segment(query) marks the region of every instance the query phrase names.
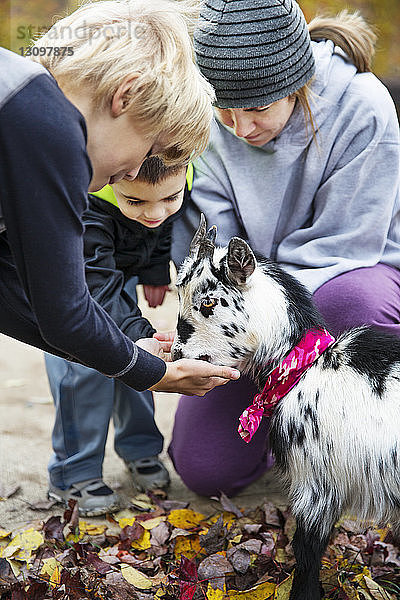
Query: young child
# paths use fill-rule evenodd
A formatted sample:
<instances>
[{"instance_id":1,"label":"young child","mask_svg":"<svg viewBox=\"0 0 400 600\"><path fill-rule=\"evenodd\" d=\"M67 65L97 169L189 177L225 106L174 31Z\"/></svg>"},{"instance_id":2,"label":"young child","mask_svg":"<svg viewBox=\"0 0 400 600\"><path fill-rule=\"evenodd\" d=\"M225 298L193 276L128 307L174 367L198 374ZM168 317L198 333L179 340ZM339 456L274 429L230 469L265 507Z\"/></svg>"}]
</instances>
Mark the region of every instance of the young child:
<instances>
[{"instance_id":1,"label":"young child","mask_svg":"<svg viewBox=\"0 0 400 600\"><path fill-rule=\"evenodd\" d=\"M46 366L56 410L55 424L52 438L54 454L49 463L49 497L67 503L69 498L78 499L80 514L93 516L118 509L120 505L118 495L102 481L102 468L109 421L113 417L115 432L115 450L131 471L135 488L142 490L167 486L169 482L168 472L158 456L163 446L163 438L155 423L153 397L150 391L139 392L94 370L52 355L46 355ZM89 205L83 217L85 225L84 243L86 279L91 295L108 313L126 335L134 341L143 338L151 338L155 331L149 321L143 317L137 305L136 283L143 284L145 296L150 306L162 305L170 280L169 269L172 222L183 212L183 204L189 192L192 169L190 164L186 181L186 167L166 167L158 157L151 157L144 162L136 178L132 181L124 180L89 196Z\"/></svg>"}]
</instances>

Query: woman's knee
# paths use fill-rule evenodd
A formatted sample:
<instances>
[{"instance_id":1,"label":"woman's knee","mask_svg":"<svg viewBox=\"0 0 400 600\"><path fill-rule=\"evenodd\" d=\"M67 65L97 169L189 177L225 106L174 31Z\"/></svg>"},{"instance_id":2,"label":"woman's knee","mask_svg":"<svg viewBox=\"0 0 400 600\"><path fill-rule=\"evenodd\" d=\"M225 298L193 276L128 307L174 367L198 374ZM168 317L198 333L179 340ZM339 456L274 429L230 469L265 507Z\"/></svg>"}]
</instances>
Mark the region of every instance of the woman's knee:
<instances>
[{"instance_id":1,"label":"woman's knee","mask_svg":"<svg viewBox=\"0 0 400 600\"><path fill-rule=\"evenodd\" d=\"M385 309L387 297L393 294L393 281L386 265L378 265L370 267L350 271L336 277L322 285L314 294L314 301L322 314L329 328L335 333L339 333L349 328L369 324L375 325L379 323L384 323L389 319Z\"/></svg>"}]
</instances>

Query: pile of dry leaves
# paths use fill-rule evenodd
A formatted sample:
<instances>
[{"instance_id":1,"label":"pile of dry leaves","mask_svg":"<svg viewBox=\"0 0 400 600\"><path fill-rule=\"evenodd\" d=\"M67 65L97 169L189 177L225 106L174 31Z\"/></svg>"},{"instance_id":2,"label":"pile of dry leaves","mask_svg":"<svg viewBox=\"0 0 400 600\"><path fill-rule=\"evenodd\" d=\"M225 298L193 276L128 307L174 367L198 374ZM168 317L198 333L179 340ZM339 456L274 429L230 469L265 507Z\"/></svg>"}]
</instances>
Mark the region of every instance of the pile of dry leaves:
<instances>
[{"instance_id":1,"label":"pile of dry leaves","mask_svg":"<svg viewBox=\"0 0 400 600\"><path fill-rule=\"evenodd\" d=\"M269 502L252 511L242 512L225 495L220 498L221 510L210 517L194 511L181 503L169 501L157 495L135 497L132 507L109 518L106 525L92 524L78 518L77 506L72 503L62 517L52 516L45 522L37 522L23 530L11 532L0 529L0 596L2 600L83 600L87 599L140 600L224 600L288 600L290 592L294 559L290 544L295 522L287 511L281 512ZM321 577L326 599L373 600L398 600L400 596L400 558L390 530L369 529L363 534L358 533L353 523L346 521L338 527L323 560Z\"/></svg>"}]
</instances>

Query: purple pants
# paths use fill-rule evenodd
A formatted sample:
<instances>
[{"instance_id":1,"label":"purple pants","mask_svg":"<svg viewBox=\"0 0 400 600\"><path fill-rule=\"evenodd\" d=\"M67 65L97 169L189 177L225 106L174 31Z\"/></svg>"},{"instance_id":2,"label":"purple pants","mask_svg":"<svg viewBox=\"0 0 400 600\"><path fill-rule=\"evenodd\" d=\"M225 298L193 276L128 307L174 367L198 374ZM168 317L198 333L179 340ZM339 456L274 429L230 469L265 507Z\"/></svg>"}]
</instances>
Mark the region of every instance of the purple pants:
<instances>
[{"instance_id":1,"label":"purple pants","mask_svg":"<svg viewBox=\"0 0 400 600\"><path fill-rule=\"evenodd\" d=\"M268 449L268 423L265 419L250 444L245 443L237 433L238 419L243 410L250 404L257 389L244 375L239 380L214 389L203 398L195 396L182 396L176 412L172 440L169 451L176 470L188 488L201 495L208 496L217 495L221 491L230 496L234 495L259 477L274 464ZM336 334L351 327L368 324L400 336L400 270L383 264L372 267L357 269L336 277L319 288L314 295L314 301L323 315L331 332Z\"/></svg>"}]
</instances>

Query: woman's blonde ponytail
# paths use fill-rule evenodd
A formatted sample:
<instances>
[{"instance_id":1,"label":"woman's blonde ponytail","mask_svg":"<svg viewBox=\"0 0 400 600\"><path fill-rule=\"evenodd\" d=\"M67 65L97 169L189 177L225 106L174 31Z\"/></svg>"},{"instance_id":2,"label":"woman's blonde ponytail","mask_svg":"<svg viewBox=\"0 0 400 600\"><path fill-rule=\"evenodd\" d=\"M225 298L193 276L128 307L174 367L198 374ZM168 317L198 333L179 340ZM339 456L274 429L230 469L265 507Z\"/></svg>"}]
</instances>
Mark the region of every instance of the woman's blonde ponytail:
<instances>
[{"instance_id":1,"label":"woman's blonde ponytail","mask_svg":"<svg viewBox=\"0 0 400 600\"><path fill-rule=\"evenodd\" d=\"M334 17L322 16L316 16L308 25L310 36L313 41L328 39L343 50L356 67L359 72L364 72L371 71L377 37L373 29L357 11L353 13L344 10Z\"/></svg>"}]
</instances>

